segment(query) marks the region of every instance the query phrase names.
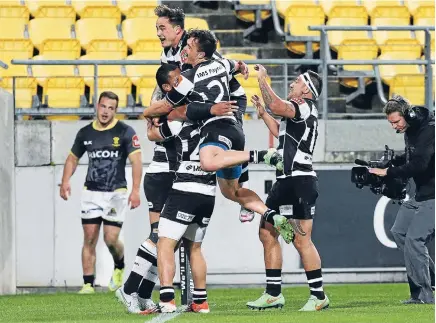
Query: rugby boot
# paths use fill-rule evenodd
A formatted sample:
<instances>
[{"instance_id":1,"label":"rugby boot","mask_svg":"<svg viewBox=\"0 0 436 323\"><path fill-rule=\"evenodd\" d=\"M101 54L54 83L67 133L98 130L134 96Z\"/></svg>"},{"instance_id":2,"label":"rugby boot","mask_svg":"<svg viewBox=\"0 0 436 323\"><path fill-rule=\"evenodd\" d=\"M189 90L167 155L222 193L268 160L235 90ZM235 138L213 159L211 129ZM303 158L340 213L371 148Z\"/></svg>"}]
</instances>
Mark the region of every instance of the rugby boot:
<instances>
[{"instance_id":1,"label":"rugby boot","mask_svg":"<svg viewBox=\"0 0 436 323\"><path fill-rule=\"evenodd\" d=\"M246 303L247 307L251 309L255 309L262 310L272 308L282 308L285 304L285 300L284 295L280 294L276 297L270 295L265 292L261 297L254 301Z\"/></svg>"},{"instance_id":2,"label":"rugby boot","mask_svg":"<svg viewBox=\"0 0 436 323\"><path fill-rule=\"evenodd\" d=\"M307 302L299 311L307 312L308 311L320 311L328 308L330 303L328 298L326 294L324 300L320 300L315 296L313 295L312 294Z\"/></svg>"}]
</instances>

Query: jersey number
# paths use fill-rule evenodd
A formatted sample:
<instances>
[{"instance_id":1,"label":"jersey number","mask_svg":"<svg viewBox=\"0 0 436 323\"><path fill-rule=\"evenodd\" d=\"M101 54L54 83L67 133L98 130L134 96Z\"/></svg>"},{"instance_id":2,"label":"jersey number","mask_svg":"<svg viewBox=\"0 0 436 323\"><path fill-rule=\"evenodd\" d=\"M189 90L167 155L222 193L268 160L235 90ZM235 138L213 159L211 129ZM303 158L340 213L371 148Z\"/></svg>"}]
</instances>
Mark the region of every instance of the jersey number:
<instances>
[{"instance_id":1,"label":"jersey number","mask_svg":"<svg viewBox=\"0 0 436 323\"><path fill-rule=\"evenodd\" d=\"M215 87L217 87L219 91L219 92L216 98L213 100L212 101L216 103L221 102L223 98L225 93L224 88L225 87L226 88L226 92L229 93L227 78L228 77L223 77L219 80L212 80L207 86L208 89L210 90ZM203 92L202 94L206 97L207 97Z\"/></svg>"},{"instance_id":2,"label":"jersey number","mask_svg":"<svg viewBox=\"0 0 436 323\"><path fill-rule=\"evenodd\" d=\"M189 149L188 139L183 139L182 142L182 147L186 147L186 150L182 150L185 157L182 159L185 160L187 154L189 154L189 161L198 161L200 160L199 153L199 144L196 146L192 152ZM197 133L193 136L199 136L199 134Z\"/></svg>"},{"instance_id":3,"label":"jersey number","mask_svg":"<svg viewBox=\"0 0 436 323\"><path fill-rule=\"evenodd\" d=\"M317 122L315 121L313 124L313 128L307 128L302 138L302 139L306 141L307 140L310 133L312 132L312 136L309 148L309 152L313 155L315 145L317 128L318 126Z\"/></svg>"}]
</instances>

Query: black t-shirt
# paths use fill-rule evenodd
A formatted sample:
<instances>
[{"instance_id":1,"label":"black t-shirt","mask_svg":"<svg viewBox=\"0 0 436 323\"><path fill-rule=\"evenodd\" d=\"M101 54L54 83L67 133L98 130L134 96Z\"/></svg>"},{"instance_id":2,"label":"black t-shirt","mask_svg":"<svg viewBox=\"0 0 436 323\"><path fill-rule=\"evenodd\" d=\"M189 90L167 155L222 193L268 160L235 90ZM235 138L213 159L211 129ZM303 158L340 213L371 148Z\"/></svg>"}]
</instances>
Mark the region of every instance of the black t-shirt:
<instances>
[{"instance_id":1,"label":"black t-shirt","mask_svg":"<svg viewBox=\"0 0 436 323\"><path fill-rule=\"evenodd\" d=\"M115 119L113 124L102 130L98 129L95 121L79 130L70 153L80 159L86 151L89 158L89 162L85 185L88 190L108 192L112 192L118 189L127 187L127 183L125 175L126 160L131 153L140 153L140 144L139 139L132 127L129 126L122 122Z\"/></svg>"}]
</instances>

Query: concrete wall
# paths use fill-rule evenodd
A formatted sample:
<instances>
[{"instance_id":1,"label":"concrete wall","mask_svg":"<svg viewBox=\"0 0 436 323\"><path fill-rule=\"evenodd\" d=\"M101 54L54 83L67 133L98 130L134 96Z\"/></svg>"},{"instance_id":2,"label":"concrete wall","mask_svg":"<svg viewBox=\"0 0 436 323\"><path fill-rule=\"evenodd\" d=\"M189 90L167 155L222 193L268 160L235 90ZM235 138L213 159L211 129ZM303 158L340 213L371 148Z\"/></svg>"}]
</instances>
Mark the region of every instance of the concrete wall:
<instances>
[{"instance_id":1,"label":"concrete wall","mask_svg":"<svg viewBox=\"0 0 436 323\"><path fill-rule=\"evenodd\" d=\"M14 161L14 119L13 100L12 95L0 88L0 294L13 294L16 290L16 257L15 253L16 249L15 242L15 196Z\"/></svg>"}]
</instances>

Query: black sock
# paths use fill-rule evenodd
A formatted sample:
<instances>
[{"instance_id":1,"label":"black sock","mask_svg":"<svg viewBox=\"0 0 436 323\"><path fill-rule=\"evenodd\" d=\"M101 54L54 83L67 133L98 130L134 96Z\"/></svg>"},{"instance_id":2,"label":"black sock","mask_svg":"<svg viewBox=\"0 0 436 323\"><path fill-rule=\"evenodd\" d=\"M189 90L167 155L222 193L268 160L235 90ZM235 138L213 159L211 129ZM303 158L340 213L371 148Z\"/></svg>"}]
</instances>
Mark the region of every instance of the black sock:
<instances>
[{"instance_id":1,"label":"black sock","mask_svg":"<svg viewBox=\"0 0 436 323\"><path fill-rule=\"evenodd\" d=\"M274 297L277 297L281 292L281 281L282 283L281 274L281 269L266 269L266 284L267 282L266 289L266 293Z\"/></svg>"},{"instance_id":2,"label":"black sock","mask_svg":"<svg viewBox=\"0 0 436 323\"><path fill-rule=\"evenodd\" d=\"M174 288L171 286L164 286L160 287L160 301L163 302L169 302L175 298Z\"/></svg>"},{"instance_id":3,"label":"black sock","mask_svg":"<svg viewBox=\"0 0 436 323\"><path fill-rule=\"evenodd\" d=\"M124 269L125 265L124 262L124 256L122 256L122 258L118 260L115 260L114 258L114 265L115 269L120 269L120 270Z\"/></svg>"},{"instance_id":4,"label":"black sock","mask_svg":"<svg viewBox=\"0 0 436 323\"><path fill-rule=\"evenodd\" d=\"M207 301L207 293L206 289L200 289L194 288L193 295L193 300L195 304L201 304Z\"/></svg>"},{"instance_id":5,"label":"black sock","mask_svg":"<svg viewBox=\"0 0 436 323\"><path fill-rule=\"evenodd\" d=\"M145 299L150 299L152 294L152 292L156 283L157 282L149 280L146 278L144 278L140 284L138 291L138 296Z\"/></svg>"},{"instance_id":6,"label":"black sock","mask_svg":"<svg viewBox=\"0 0 436 323\"><path fill-rule=\"evenodd\" d=\"M84 284L91 284L92 287L94 287L94 285L95 275L85 275L83 276Z\"/></svg>"},{"instance_id":7,"label":"black sock","mask_svg":"<svg viewBox=\"0 0 436 323\"><path fill-rule=\"evenodd\" d=\"M148 280L153 283L153 287L151 287L149 291L150 295L157 280L157 262L155 254L155 247L151 248L151 245L145 242L139 247L131 272L130 272L129 276L124 284L124 292L130 295L130 294L138 292L139 296L143 298L150 298L148 297L140 296L149 294L145 289L144 281Z\"/></svg>"},{"instance_id":8,"label":"black sock","mask_svg":"<svg viewBox=\"0 0 436 323\"><path fill-rule=\"evenodd\" d=\"M321 268L314 270L310 271L306 271L306 275L310 290L310 294L316 297L320 300L324 300L325 299L325 295L323 289L323 281Z\"/></svg>"},{"instance_id":9,"label":"black sock","mask_svg":"<svg viewBox=\"0 0 436 323\"><path fill-rule=\"evenodd\" d=\"M266 150L250 150L249 153L249 162L252 163L259 163L264 162L264 156L269 152Z\"/></svg>"},{"instance_id":10,"label":"black sock","mask_svg":"<svg viewBox=\"0 0 436 323\"><path fill-rule=\"evenodd\" d=\"M263 219L267 222L271 223L270 224L274 225L274 218L273 220L274 215L278 214L277 213L276 211L269 209L263 214Z\"/></svg>"}]
</instances>

